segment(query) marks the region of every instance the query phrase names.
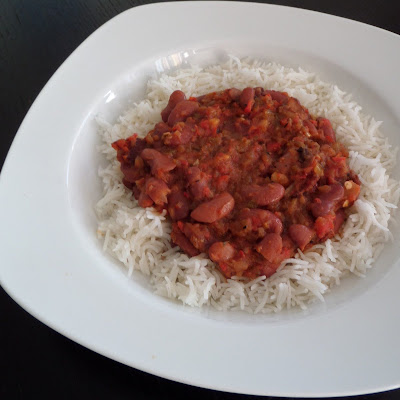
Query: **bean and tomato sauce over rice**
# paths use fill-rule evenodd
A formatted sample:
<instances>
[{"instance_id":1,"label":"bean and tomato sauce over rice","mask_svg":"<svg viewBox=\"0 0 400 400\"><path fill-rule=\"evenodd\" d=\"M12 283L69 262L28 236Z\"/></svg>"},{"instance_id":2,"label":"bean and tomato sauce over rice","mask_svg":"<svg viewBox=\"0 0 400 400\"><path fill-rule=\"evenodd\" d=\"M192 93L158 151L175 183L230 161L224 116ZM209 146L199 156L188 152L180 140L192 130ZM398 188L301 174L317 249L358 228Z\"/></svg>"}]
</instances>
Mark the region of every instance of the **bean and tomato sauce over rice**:
<instances>
[{"instance_id":1,"label":"bean and tomato sauce over rice","mask_svg":"<svg viewBox=\"0 0 400 400\"><path fill-rule=\"evenodd\" d=\"M360 192L359 179L347 166L348 151L335 137L335 133L328 119L312 117L299 101L283 92L248 87L242 90L232 88L188 99L180 89L171 94L168 104L161 114L162 120L142 140L135 134L126 139L120 139L112 144L124 175L123 183L132 190L140 207L153 207L160 212L165 208L172 221L171 241L191 257L205 252L218 265L225 277L242 276L253 279L259 276L271 277L283 260L292 257L298 247L303 251L336 235L346 218L345 209L353 205Z\"/></svg>"},{"instance_id":2,"label":"bean and tomato sauce over rice","mask_svg":"<svg viewBox=\"0 0 400 400\"><path fill-rule=\"evenodd\" d=\"M350 96L333 85L322 81L314 74L270 64L231 58L226 64L205 68L184 69L149 81L146 99L133 106L112 126L98 116L103 145L99 148L109 163L98 171L104 185L104 194L95 207L99 221L98 236L104 240L103 248L127 267L130 276L136 269L148 276L155 293L195 306L210 305L220 310L244 310L250 312L278 312L285 308L306 308L309 303L320 298L349 274L363 276L374 263L391 235L388 223L400 197L399 183L389 176L396 162L396 151L379 131L380 123L364 114Z\"/></svg>"}]
</instances>

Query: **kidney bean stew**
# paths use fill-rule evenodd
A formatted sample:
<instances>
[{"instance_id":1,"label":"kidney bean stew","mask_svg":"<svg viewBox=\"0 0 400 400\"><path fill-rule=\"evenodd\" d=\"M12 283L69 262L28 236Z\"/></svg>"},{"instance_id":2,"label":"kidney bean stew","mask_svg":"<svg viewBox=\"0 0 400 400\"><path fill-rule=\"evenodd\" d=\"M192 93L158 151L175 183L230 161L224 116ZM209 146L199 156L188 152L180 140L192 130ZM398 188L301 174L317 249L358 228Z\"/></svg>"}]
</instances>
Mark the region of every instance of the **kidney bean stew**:
<instances>
[{"instance_id":1,"label":"kidney bean stew","mask_svg":"<svg viewBox=\"0 0 400 400\"><path fill-rule=\"evenodd\" d=\"M264 275L268 277L274 273L282 261L293 256L298 247L303 251L334 236L339 230L346 218L345 210L359 197L360 182L356 174L347 166L348 150L336 140L330 121L324 118L315 118L294 98L283 92L247 87L243 91L233 88L187 99L184 93L178 90L172 93L167 106L161 113L162 120L142 140L135 134L125 140L121 139L113 143L124 176L123 182L132 192L141 207L153 207L160 212L165 209L172 221L171 241L191 257L205 252L219 267L225 277L239 276L253 278Z\"/></svg>"}]
</instances>

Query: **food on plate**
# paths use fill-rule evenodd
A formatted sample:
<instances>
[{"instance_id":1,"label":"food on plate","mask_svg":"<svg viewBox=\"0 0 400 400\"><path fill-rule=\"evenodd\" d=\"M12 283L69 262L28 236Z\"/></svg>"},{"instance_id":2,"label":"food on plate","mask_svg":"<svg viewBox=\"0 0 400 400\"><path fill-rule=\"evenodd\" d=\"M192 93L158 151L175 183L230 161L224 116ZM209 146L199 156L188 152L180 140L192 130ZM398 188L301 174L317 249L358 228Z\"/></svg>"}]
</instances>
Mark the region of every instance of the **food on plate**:
<instances>
[{"instance_id":1,"label":"food on plate","mask_svg":"<svg viewBox=\"0 0 400 400\"><path fill-rule=\"evenodd\" d=\"M316 299L324 301L324 295L335 288L348 275L364 276L374 263L391 235L389 222L400 197L399 183L390 176L396 161L396 153L380 130L381 123L366 115L352 98L333 84L322 81L316 74L271 63L230 58L226 63L202 69L196 66L160 76L148 81L146 99L132 105L112 126L99 115L97 119L102 142L99 148L105 160L99 171L105 193L95 206L98 219L98 235L105 251L127 267L129 276L137 272L148 276L148 281L155 293L194 306L209 305L219 310L243 310L253 313L278 312L287 308L305 308ZM296 106L302 119L303 133L310 133L303 151L297 139L286 142L284 148L292 149L288 155L279 153L279 146L263 139L249 142L249 156L236 158L245 174L223 157L238 153L239 136L229 145L231 135L226 135L219 154L206 154L208 138L201 139L194 135L195 143L199 140L198 150L192 146L193 132L183 129L200 111L204 104L211 104L210 96L228 96L226 89L236 87L240 93L238 106L242 107L246 120L263 95L257 96L255 87L273 91L262 100L274 107L273 96L281 100L297 99L305 109ZM256 270L253 263L240 274L240 267L232 263L239 256L238 245L239 240L251 241L251 257L273 264L272 270ZM121 167L112 144L122 147L130 142L139 164L143 161L143 168L133 170L127 165ZM236 234L223 232L221 239L214 237L204 250L195 238L207 237L203 228L215 230L225 220ZM313 178L323 174L314 191L307 189L308 178L303 180L299 170L309 171L311 165ZM297 204L301 196L293 197L293 204L284 197L287 192L304 189L307 205ZM258 145L264 153L267 182L258 181L261 164ZM282 254L288 241L295 245L276 270L276 254ZM292 156L298 168L298 175L286 172L287 164L292 165ZM157 145L147 143L146 138L160 137ZM138 187L134 179L139 170L143 180ZM190 182L189 188L179 183L180 175ZM201 156L198 162L189 157L197 151ZM186 249L182 237L192 239ZM181 143L190 140L192 153L188 153L188 145ZM178 183L172 183L165 176L174 176ZM246 232L246 239L242 239L240 227ZM242 221L251 221L252 226L242 225ZM220 264L228 265L223 275ZM208 122L208 130L214 129L213 122ZM329 214L328 221L317 222ZM181 167L186 156L188 166ZM178 148L182 148L184 157L179 155ZM280 166L277 172L271 166ZM205 171L200 163L207 164Z\"/></svg>"},{"instance_id":2,"label":"food on plate","mask_svg":"<svg viewBox=\"0 0 400 400\"><path fill-rule=\"evenodd\" d=\"M345 211L356 201L360 192L360 182L357 176L347 165L348 151L336 138L330 120L321 117L315 118L296 99L284 92L248 87L241 90L233 88L189 98L180 90L173 91L167 105L161 112L162 119L142 140L136 133L126 139L119 139L112 144L124 175L123 182L133 193L140 207L152 207L159 212L165 210L172 221L171 240L190 257L205 253L217 264L225 277L241 276L252 279L262 276L269 277L275 273L281 262L293 256L298 248L304 251L336 235L347 218Z\"/></svg>"}]
</instances>

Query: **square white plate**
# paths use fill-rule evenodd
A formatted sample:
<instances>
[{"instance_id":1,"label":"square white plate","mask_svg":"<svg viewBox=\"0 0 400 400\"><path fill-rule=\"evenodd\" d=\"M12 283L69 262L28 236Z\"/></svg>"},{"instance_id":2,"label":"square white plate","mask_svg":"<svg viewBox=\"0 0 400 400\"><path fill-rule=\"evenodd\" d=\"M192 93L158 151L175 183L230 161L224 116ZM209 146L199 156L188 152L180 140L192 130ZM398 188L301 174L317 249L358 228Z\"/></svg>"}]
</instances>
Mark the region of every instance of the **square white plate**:
<instances>
[{"instance_id":1,"label":"square white plate","mask_svg":"<svg viewBox=\"0 0 400 400\"><path fill-rule=\"evenodd\" d=\"M383 30L345 19L298 9L251 3L209 2L157 3L135 8L109 21L86 40L57 71L35 101L19 130L5 163L0 180L0 207L2 260L0 266L1 284L18 303L38 319L73 340L95 351L133 367L174 380L213 389L252 394L291 396L333 396L358 394L392 389L400 386L400 267L399 233L394 231L395 242L387 247L366 279L348 279L327 298L327 304L312 306L308 313L288 312L277 316L208 312L189 309L154 295L140 276L129 281L118 264L104 255L96 236L96 222L93 207L101 192L96 170L100 161L95 148L97 140L93 117L98 111L113 121L128 104L128 99L139 100L143 95L147 79L161 72L192 64L211 64L221 61L229 54L255 57L309 70L351 93L370 115L384 121L383 130L393 145L400 145L400 80L400 37Z\"/></svg>"}]
</instances>

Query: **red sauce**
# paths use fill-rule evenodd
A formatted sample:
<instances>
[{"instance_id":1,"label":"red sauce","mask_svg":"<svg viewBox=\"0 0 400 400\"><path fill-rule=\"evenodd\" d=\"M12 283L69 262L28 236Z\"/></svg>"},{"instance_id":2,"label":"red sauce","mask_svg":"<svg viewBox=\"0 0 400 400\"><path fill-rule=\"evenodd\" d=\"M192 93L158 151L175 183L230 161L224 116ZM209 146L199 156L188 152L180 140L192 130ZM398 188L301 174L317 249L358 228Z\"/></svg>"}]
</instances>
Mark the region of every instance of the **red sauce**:
<instances>
[{"instance_id":1,"label":"red sauce","mask_svg":"<svg viewBox=\"0 0 400 400\"><path fill-rule=\"evenodd\" d=\"M124 177L123 183L131 189L141 207L154 207L160 211L166 209L172 221L171 241L191 257L204 252L216 263L226 277L241 276L252 278L263 275L271 276L283 260L293 256L298 247L303 251L336 235L346 218L345 209L353 204L360 192L360 182L356 174L347 166L348 150L336 140L330 121L324 118L315 118L294 98L285 93L257 88L247 88L242 91L235 88L187 99L181 91L172 92L168 105L161 114L163 122L158 123L143 140L134 135L125 140L121 139L113 143Z\"/></svg>"}]
</instances>

